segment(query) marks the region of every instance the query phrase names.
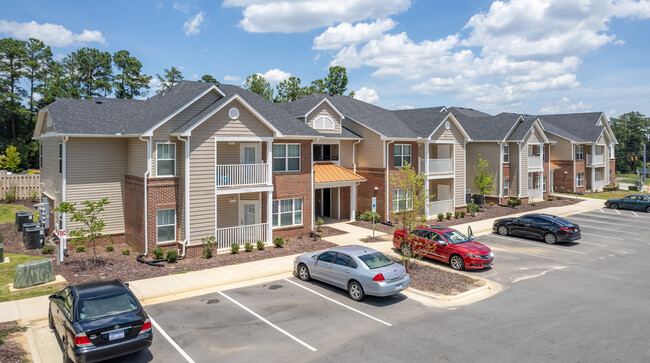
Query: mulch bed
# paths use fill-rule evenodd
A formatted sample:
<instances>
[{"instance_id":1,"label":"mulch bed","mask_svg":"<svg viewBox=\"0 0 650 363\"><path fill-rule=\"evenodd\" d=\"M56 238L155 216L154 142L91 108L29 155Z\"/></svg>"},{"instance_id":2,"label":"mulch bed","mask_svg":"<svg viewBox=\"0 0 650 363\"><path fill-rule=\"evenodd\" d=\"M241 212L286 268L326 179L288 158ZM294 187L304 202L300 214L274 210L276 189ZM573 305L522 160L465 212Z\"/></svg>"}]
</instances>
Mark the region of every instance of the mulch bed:
<instances>
[{"instance_id":1,"label":"mulch bed","mask_svg":"<svg viewBox=\"0 0 650 363\"><path fill-rule=\"evenodd\" d=\"M54 261L55 274L61 275L71 284L100 279L110 279L119 278L125 281L130 281L148 278L235 264L331 248L337 246L329 242L319 239L315 241L308 237L288 239L282 248L268 246L262 251L255 249L251 252L246 252L241 248L238 254L224 253L216 254L211 259L199 258L186 258L171 264L165 263L163 267L156 267L137 262L137 253L133 251L127 256L121 254L121 250L132 248L124 244L114 244L114 251L108 253L104 247L97 247L97 262L93 262L92 246L87 246L85 253L77 253L70 244L68 251L69 256L65 260L63 264L57 265L53 255L46 255ZM5 252L39 256L44 256L40 250L26 250L21 242L22 234L14 230L13 224L0 224L0 233L4 235Z\"/></svg>"},{"instance_id":2,"label":"mulch bed","mask_svg":"<svg viewBox=\"0 0 650 363\"><path fill-rule=\"evenodd\" d=\"M394 235L390 234L386 234L386 235L371 237L362 238L361 241L367 243L384 242L388 241L392 241Z\"/></svg>"},{"instance_id":3,"label":"mulch bed","mask_svg":"<svg viewBox=\"0 0 650 363\"><path fill-rule=\"evenodd\" d=\"M411 282L410 287L427 292L444 295L456 295L473 289L485 285L485 281L480 279L469 277L465 275L444 270L428 265L428 260L422 261L411 261L409 268L409 272L411 276ZM391 257L397 263L402 264L401 258Z\"/></svg>"},{"instance_id":4,"label":"mulch bed","mask_svg":"<svg viewBox=\"0 0 650 363\"><path fill-rule=\"evenodd\" d=\"M347 232L328 226L321 226L319 230L315 231L318 233L321 233L323 238L332 236L341 235L347 233Z\"/></svg>"},{"instance_id":5,"label":"mulch bed","mask_svg":"<svg viewBox=\"0 0 650 363\"><path fill-rule=\"evenodd\" d=\"M375 231L381 232L389 234L393 234L395 228L378 222L376 222L375 225ZM371 230L373 229L373 226L372 222L361 220L356 220L358 221L350 222L349 224Z\"/></svg>"},{"instance_id":6,"label":"mulch bed","mask_svg":"<svg viewBox=\"0 0 650 363\"><path fill-rule=\"evenodd\" d=\"M25 334L15 320L10 322L0 322L0 362L9 363L31 361L30 356L26 351L18 340L21 338L26 341L26 337L20 336Z\"/></svg>"}]
</instances>

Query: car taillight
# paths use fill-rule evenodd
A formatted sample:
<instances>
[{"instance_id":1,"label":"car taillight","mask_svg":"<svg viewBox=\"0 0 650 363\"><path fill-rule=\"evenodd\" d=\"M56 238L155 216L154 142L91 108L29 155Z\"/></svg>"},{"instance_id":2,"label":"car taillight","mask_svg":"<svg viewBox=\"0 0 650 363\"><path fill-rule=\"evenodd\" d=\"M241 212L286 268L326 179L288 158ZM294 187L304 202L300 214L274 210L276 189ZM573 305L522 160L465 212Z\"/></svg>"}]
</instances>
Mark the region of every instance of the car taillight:
<instances>
[{"instance_id":1,"label":"car taillight","mask_svg":"<svg viewBox=\"0 0 650 363\"><path fill-rule=\"evenodd\" d=\"M406 274L409 274L408 267L405 266Z\"/></svg>"},{"instance_id":2,"label":"car taillight","mask_svg":"<svg viewBox=\"0 0 650 363\"><path fill-rule=\"evenodd\" d=\"M373 281L377 281L377 282L381 281L385 281L384 277L382 273L380 273L376 275L373 279Z\"/></svg>"},{"instance_id":3,"label":"car taillight","mask_svg":"<svg viewBox=\"0 0 650 363\"><path fill-rule=\"evenodd\" d=\"M86 347L93 346L93 344L90 340L86 335L85 333L80 333L75 336L74 340L74 344L78 347Z\"/></svg>"},{"instance_id":4,"label":"car taillight","mask_svg":"<svg viewBox=\"0 0 650 363\"><path fill-rule=\"evenodd\" d=\"M570 232L574 230L571 228L560 228L561 231Z\"/></svg>"},{"instance_id":5,"label":"car taillight","mask_svg":"<svg viewBox=\"0 0 650 363\"><path fill-rule=\"evenodd\" d=\"M151 331L151 324L150 319L146 319L144 322L140 332L138 333L141 334Z\"/></svg>"}]
</instances>

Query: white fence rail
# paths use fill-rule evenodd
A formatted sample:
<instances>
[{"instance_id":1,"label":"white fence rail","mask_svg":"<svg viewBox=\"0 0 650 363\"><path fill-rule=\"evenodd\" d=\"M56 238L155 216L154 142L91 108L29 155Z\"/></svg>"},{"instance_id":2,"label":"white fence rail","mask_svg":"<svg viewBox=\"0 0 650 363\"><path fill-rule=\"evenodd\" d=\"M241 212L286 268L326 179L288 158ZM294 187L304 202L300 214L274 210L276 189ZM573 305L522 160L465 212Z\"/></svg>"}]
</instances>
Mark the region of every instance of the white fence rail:
<instances>
[{"instance_id":1,"label":"white fence rail","mask_svg":"<svg viewBox=\"0 0 650 363\"><path fill-rule=\"evenodd\" d=\"M240 247L244 247L246 242L251 242L254 246L258 240L267 243L267 232L270 227L268 223L259 223L261 224L256 224L216 229L215 237L217 242L217 249L221 251L224 250L230 250L233 243L237 243Z\"/></svg>"},{"instance_id":2,"label":"white fence rail","mask_svg":"<svg viewBox=\"0 0 650 363\"><path fill-rule=\"evenodd\" d=\"M532 202L539 201L543 200L543 190L541 189L529 189L528 192L529 198L529 202Z\"/></svg>"},{"instance_id":3,"label":"white fence rail","mask_svg":"<svg viewBox=\"0 0 650 363\"><path fill-rule=\"evenodd\" d=\"M268 169L268 164L264 163L258 164L248 164L226 165L217 165L216 170L216 183L218 188L244 186L251 185L270 184Z\"/></svg>"},{"instance_id":4,"label":"white fence rail","mask_svg":"<svg viewBox=\"0 0 650 363\"><path fill-rule=\"evenodd\" d=\"M9 175L4 171L0 171L0 199L4 199L7 192L9 192L15 187L16 194L15 199L28 199L34 194L40 197L40 175L36 174L29 175L25 174L15 174Z\"/></svg>"},{"instance_id":5,"label":"white fence rail","mask_svg":"<svg viewBox=\"0 0 650 363\"><path fill-rule=\"evenodd\" d=\"M528 168L531 169L540 169L543 167L542 162L542 157L540 156L529 156L528 159Z\"/></svg>"},{"instance_id":6,"label":"white fence rail","mask_svg":"<svg viewBox=\"0 0 650 363\"><path fill-rule=\"evenodd\" d=\"M587 154L587 165L599 165L604 163L604 155L602 154L596 154L592 156L591 154Z\"/></svg>"},{"instance_id":7,"label":"white fence rail","mask_svg":"<svg viewBox=\"0 0 650 363\"><path fill-rule=\"evenodd\" d=\"M440 201L429 202L427 205L427 216L432 217L436 216L440 213L454 212L454 200L444 200Z\"/></svg>"},{"instance_id":8,"label":"white fence rail","mask_svg":"<svg viewBox=\"0 0 650 363\"><path fill-rule=\"evenodd\" d=\"M444 174L453 172L453 159L448 158L446 159L428 159L429 167L429 174ZM420 159L420 172L424 173L426 169L425 168L427 160L425 159Z\"/></svg>"}]
</instances>

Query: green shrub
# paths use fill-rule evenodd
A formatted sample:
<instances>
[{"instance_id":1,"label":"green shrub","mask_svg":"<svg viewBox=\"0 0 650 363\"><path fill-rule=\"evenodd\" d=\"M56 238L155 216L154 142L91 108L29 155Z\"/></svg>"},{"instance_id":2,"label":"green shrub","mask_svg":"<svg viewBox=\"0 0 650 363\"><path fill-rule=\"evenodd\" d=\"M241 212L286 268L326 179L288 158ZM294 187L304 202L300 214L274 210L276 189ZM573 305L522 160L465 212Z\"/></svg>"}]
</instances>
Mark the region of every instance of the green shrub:
<instances>
[{"instance_id":1,"label":"green shrub","mask_svg":"<svg viewBox=\"0 0 650 363\"><path fill-rule=\"evenodd\" d=\"M246 242L245 245L245 251L248 252L252 252L253 250L253 244L250 242Z\"/></svg>"},{"instance_id":2,"label":"green shrub","mask_svg":"<svg viewBox=\"0 0 650 363\"><path fill-rule=\"evenodd\" d=\"M460 211L455 211L454 214L454 216L457 220L460 216Z\"/></svg>"},{"instance_id":3,"label":"green shrub","mask_svg":"<svg viewBox=\"0 0 650 363\"><path fill-rule=\"evenodd\" d=\"M537 203L533 202L529 204L532 206L536 206L536 204Z\"/></svg>"},{"instance_id":4,"label":"green shrub","mask_svg":"<svg viewBox=\"0 0 650 363\"><path fill-rule=\"evenodd\" d=\"M518 206L522 205L522 200L520 198L516 198L518 199L515 199L515 203L517 204L514 204Z\"/></svg>"},{"instance_id":5,"label":"green shrub","mask_svg":"<svg viewBox=\"0 0 650 363\"><path fill-rule=\"evenodd\" d=\"M361 219L365 220L366 221L370 221L370 223L373 219L373 213L370 211L366 210L362 215L361 213ZM376 221L378 221L380 217L379 213L374 212L375 220Z\"/></svg>"},{"instance_id":6,"label":"green shrub","mask_svg":"<svg viewBox=\"0 0 650 363\"><path fill-rule=\"evenodd\" d=\"M265 247L265 243L263 241L259 240L257 242L257 249L261 251L262 249L263 251Z\"/></svg>"},{"instance_id":7,"label":"green shrub","mask_svg":"<svg viewBox=\"0 0 650 363\"><path fill-rule=\"evenodd\" d=\"M547 201L554 201L556 198L553 196L549 196L547 199Z\"/></svg>"},{"instance_id":8,"label":"green shrub","mask_svg":"<svg viewBox=\"0 0 650 363\"><path fill-rule=\"evenodd\" d=\"M17 189L15 185L12 185L4 194L4 199L7 203L11 203L16 200L17 193Z\"/></svg>"},{"instance_id":9,"label":"green shrub","mask_svg":"<svg viewBox=\"0 0 650 363\"><path fill-rule=\"evenodd\" d=\"M488 205L490 206L494 206L495 204L495 202L489 202Z\"/></svg>"},{"instance_id":10,"label":"green shrub","mask_svg":"<svg viewBox=\"0 0 650 363\"><path fill-rule=\"evenodd\" d=\"M443 213L439 213L437 216L438 220L441 221L444 219L444 215Z\"/></svg>"},{"instance_id":11,"label":"green shrub","mask_svg":"<svg viewBox=\"0 0 650 363\"><path fill-rule=\"evenodd\" d=\"M154 259L162 259L164 256L164 251L162 247L157 247L152 250L152 251Z\"/></svg>"},{"instance_id":12,"label":"green shrub","mask_svg":"<svg viewBox=\"0 0 650 363\"><path fill-rule=\"evenodd\" d=\"M216 239L214 235L212 235L207 237L201 238L202 244L202 256L207 259L209 259L214 256L213 255L213 251L216 245Z\"/></svg>"},{"instance_id":13,"label":"green shrub","mask_svg":"<svg viewBox=\"0 0 650 363\"><path fill-rule=\"evenodd\" d=\"M322 239L322 235L323 237L322 233L317 233L317 237L320 239Z\"/></svg>"},{"instance_id":14,"label":"green shrub","mask_svg":"<svg viewBox=\"0 0 650 363\"><path fill-rule=\"evenodd\" d=\"M106 247L106 251L109 252L115 251L114 250L114 246L112 245L107 245Z\"/></svg>"},{"instance_id":15,"label":"green shrub","mask_svg":"<svg viewBox=\"0 0 650 363\"><path fill-rule=\"evenodd\" d=\"M467 212L473 215L479 211L479 207L477 204L473 203L468 203L467 208Z\"/></svg>"},{"instance_id":16,"label":"green shrub","mask_svg":"<svg viewBox=\"0 0 650 363\"><path fill-rule=\"evenodd\" d=\"M175 263L178 259L178 252L176 249L172 249L167 252L165 257L168 263Z\"/></svg>"},{"instance_id":17,"label":"green shrub","mask_svg":"<svg viewBox=\"0 0 650 363\"><path fill-rule=\"evenodd\" d=\"M466 214L466 212L465 211L461 211L460 214L461 218L464 218Z\"/></svg>"},{"instance_id":18,"label":"green shrub","mask_svg":"<svg viewBox=\"0 0 650 363\"><path fill-rule=\"evenodd\" d=\"M283 246L285 242L283 238L279 236L278 236L273 239L273 243L277 249Z\"/></svg>"},{"instance_id":19,"label":"green shrub","mask_svg":"<svg viewBox=\"0 0 650 363\"><path fill-rule=\"evenodd\" d=\"M507 203L509 206L514 207L516 204L514 200L508 200Z\"/></svg>"},{"instance_id":20,"label":"green shrub","mask_svg":"<svg viewBox=\"0 0 650 363\"><path fill-rule=\"evenodd\" d=\"M321 228L324 224L324 222L323 218L319 217L318 217L315 222L318 232Z\"/></svg>"},{"instance_id":21,"label":"green shrub","mask_svg":"<svg viewBox=\"0 0 650 363\"><path fill-rule=\"evenodd\" d=\"M630 191L638 191L638 188L635 186L629 186L628 189ZM6 197L4 198L8 201L6 198Z\"/></svg>"},{"instance_id":22,"label":"green shrub","mask_svg":"<svg viewBox=\"0 0 650 363\"><path fill-rule=\"evenodd\" d=\"M53 245L45 245L42 249L42 254L54 254L55 250L55 246Z\"/></svg>"},{"instance_id":23,"label":"green shrub","mask_svg":"<svg viewBox=\"0 0 650 363\"><path fill-rule=\"evenodd\" d=\"M31 202L34 203L39 200L39 195L38 190L32 190L30 193L29 197Z\"/></svg>"},{"instance_id":24,"label":"green shrub","mask_svg":"<svg viewBox=\"0 0 650 363\"><path fill-rule=\"evenodd\" d=\"M237 243L232 243L231 246L231 253L233 254L237 254L239 250L239 244Z\"/></svg>"},{"instance_id":25,"label":"green shrub","mask_svg":"<svg viewBox=\"0 0 650 363\"><path fill-rule=\"evenodd\" d=\"M76 252L81 253L87 252L86 251L86 250L85 246L81 245L77 245L79 246L76 246Z\"/></svg>"},{"instance_id":26,"label":"green shrub","mask_svg":"<svg viewBox=\"0 0 650 363\"><path fill-rule=\"evenodd\" d=\"M451 218L453 214L451 212L447 212L445 215L446 219L449 219L447 220L451 219Z\"/></svg>"},{"instance_id":27,"label":"green shrub","mask_svg":"<svg viewBox=\"0 0 650 363\"><path fill-rule=\"evenodd\" d=\"M128 249L123 249L122 251L122 255L130 255L130 250Z\"/></svg>"}]
</instances>

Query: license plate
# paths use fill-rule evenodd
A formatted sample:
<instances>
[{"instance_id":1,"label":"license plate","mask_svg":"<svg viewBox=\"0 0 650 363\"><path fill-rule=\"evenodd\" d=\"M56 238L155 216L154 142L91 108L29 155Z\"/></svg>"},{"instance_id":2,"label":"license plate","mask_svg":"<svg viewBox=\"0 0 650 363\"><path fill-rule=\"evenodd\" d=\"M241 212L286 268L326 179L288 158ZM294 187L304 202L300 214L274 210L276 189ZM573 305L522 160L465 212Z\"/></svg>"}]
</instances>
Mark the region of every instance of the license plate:
<instances>
[{"instance_id":1,"label":"license plate","mask_svg":"<svg viewBox=\"0 0 650 363\"><path fill-rule=\"evenodd\" d=\"M401 283L399 286L398 284L395 288L395 290L401 290L403 286Z\"/></svg>"},{"instance_id":2,"label":"license plate","mask_svg":"<svg viewBox=\"0 0 650 363\"><path fill-rule=\"evenodd\" d=\"M109 341L117 340L120 339L124 338L125 334L123 330L117 332L109 333Z\"/></svg>"}]
</instances>

